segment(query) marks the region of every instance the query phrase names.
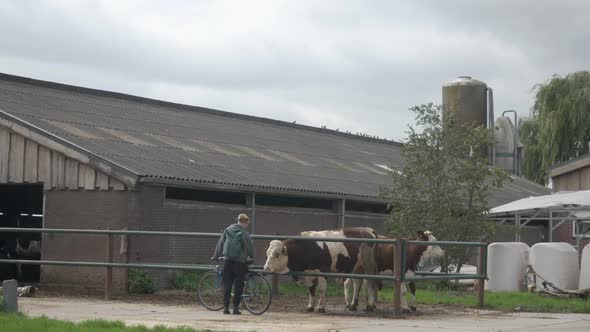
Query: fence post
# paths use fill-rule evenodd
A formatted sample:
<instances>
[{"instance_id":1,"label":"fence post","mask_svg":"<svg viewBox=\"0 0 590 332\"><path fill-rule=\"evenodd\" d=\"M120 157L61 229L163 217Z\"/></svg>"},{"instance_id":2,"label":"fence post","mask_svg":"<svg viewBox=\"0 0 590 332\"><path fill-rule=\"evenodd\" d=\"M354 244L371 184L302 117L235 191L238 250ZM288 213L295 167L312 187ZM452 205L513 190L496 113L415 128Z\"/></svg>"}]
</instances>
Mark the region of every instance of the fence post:
<instances>
[{"instance_id":1,"label":"fence post","mask_svg":"<svg viewBox=\"0 0 590 332\"><path fill-rule=\"evenodd\" d=\"M6 280L2 281L2 306L4 311L10 313L18 313L18 285L17 280L13 279L9 279L11 280Z\"/></svg>"},{"instance_id":2,"label":"fence post","mask_svg":"<svg viewBox=\"0 0 590 332\"><path fill-rule=\"evenodd\" d=\"M111 299L112 285L112 267L106 267L105 274L105 291L104 289L105 300L108 301ZM106 263L113 263L112 240L112 235L107 233L106 238Z\"/></svg>"},{"instance_id":3,"label":"fence post","mask_svg":"<svg viewBox=\"0 0 590 332\"><path fill-rule=\"evenodd\" d=\"M486 263L487 246L485 247L479 247L478 268L478 274L481 275L487 274L487 261ZM485 288L485 277L480 277L478 280L478 290L477 288L478 296L478 307L483 308L485 303L484 302L485 292L484 294Z\"/></svg>"},{"instance_id":4,"label":"fence post","mask_svg":"<svg viewBox=\"0 0 590 332\"><path fill-rule=\"evenodd\" d=\"M278 276L277 274L273 274L272 277L272 294L274 297L278 297L279 295L279 285Z\"/></svg>"},{"instance_id":5,"label":"fence post","mask_svg":"<svg viewBox=\"0 0 590 332\"><path fill-rule=\"evenodd\" d=\"M403 242L402 244L403 239L400 238L395 244L395 248L393 257L393 261L394 275L396 279L394 283L394 316L399 316L401 312L401 287L402 279L401 281L402 273L402 252Z\"/></svg>"}]
</instances>

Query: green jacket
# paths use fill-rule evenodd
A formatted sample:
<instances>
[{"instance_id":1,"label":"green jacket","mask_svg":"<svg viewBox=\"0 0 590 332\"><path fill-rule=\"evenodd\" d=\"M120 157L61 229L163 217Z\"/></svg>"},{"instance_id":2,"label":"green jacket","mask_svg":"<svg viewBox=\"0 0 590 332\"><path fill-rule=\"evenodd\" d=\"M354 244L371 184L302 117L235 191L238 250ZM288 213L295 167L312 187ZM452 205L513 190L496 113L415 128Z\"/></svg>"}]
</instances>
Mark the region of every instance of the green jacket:
<instances>
[{"instance_id":1,"label":"green jacket","mask_svg":"<svg viewBox=\"0 0 590 332\"><path fill-rule=\"evenodd\" d=\"M217 259L222 256L226 259L228 259L226 251L227 249L226 240L229 236L234 237L238 232L242 232L243 246L244 246L239 259L233 259L243 263L247 263L248 257L254 260L254 249L251 237L245 228L244 228L238 224L233 224L225 229L218 242L215 251L214 258Z\"/></svg>"}]
</instances>

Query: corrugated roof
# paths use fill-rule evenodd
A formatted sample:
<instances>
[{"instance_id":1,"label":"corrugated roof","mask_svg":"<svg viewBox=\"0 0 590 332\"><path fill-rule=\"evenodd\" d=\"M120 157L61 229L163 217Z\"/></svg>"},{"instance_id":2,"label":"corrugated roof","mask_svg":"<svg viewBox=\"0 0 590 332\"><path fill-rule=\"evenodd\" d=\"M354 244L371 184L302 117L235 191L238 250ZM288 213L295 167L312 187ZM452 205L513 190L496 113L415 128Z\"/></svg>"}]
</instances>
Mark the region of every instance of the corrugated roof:
<instances>
[{"instance_id":1,"label":"corrugated roof","mask_svg":"<svg viewBox=\"0 0 590 332\"><path fill-rule=\"evenodd\" d=\"M71 86L8 75L0 73L0 110L24 122L54 135L115 164L120 165L147 179L199 185L208 184L287 191L317 193L347 197L376 198L381 185L390 184L383 165L401 168L400 143L353 135L329 130L268 119L160 101L117 93ZM506 188L495 192L491 202L493 206L524 197L548 193L546 189L521 179L516 179Z\"/></svg>"}]
</instances>

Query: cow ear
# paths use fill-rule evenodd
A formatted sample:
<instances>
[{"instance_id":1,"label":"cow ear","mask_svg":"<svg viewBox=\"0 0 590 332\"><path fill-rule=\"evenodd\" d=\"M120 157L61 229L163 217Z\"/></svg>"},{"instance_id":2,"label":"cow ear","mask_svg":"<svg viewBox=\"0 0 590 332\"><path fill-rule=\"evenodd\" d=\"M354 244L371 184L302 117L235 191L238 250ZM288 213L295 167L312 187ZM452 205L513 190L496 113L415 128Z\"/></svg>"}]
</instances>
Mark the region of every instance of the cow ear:
<instances>
[{"instance_id":1,"label":"cow ear","mask_svg":"<svg viewBox=\"0 0 590 332\"><path fill-rule=\"evenodd\" d=\"M417 234L419 238L424 240L428 241L428 236L422 231L418 231Z\"/></svg>"}]
</instances>

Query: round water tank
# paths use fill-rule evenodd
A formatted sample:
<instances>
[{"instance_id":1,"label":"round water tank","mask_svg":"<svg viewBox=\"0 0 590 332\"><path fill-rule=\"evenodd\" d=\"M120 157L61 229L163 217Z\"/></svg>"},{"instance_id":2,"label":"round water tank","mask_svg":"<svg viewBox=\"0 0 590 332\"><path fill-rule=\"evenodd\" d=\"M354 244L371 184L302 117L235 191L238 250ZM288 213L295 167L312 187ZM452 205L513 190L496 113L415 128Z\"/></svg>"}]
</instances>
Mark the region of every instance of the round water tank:
<instances>
[{"instance_id":1,"label":"round water tank","mask_svg":"<svg viewBox=\"0 0 590 332\"><path fill-rule=\"evenodd\" d=\"M514 161L515 153L515 138L516 132L511 120L508 117L502 116L496 119L494 124L495 128L494 136L495 140L495 166L499 167L511 173L515 173L514 167L515 165Z\"/></svg>"},{"instance_id":2,"label":"round water tank","mask_svg":"<svg viewBox=\"0 0 590 332\"><path fill-rule=\"evenodd\" d=\"M577 289L579 275L578 254L577 250L569 243L538 243L532 246L530 250L530 261L533 268L541 277L562 289L573 290ZM537 277L537 287L542 288L542 280Z\"/></svg>"},{"instance_id":3,"label":"round water tank","mask_svg":"<svg viewBox=\"0 0 590 332\"><path fill-rule=\"evenodd\" d=\"M476 123L485 127L487 126L487 85L483 82L473 79L468 76L461 76L461 77L443 84L443 94L442 98L445 109L456 113L461 121L466 124Z\"/></svg>"},{"instance_id":4,"label":"round water tank","mask_svg":"<svg viewBox=\"0 0 590 332\"><path fill-rule=\"evenodd\" d=\"M488 278L485 284L485 289L491 291L520 291L525 289L524 280L526 275L526 271L529 260L529 246L521 242L497 242L489 245L488 250L487 270Z\"/></svg>"},{"instance_id":5,"label":"round water tank","mask_svg":"<svg viewBox=\"0 0 590 332\"><path fill-rule=\"evenodd\" d=\"M583 249L582 255L581 266L579 281L579 285L578 289L583 289L590 288L590 244Z\"/></svg>"}]
</instances>

